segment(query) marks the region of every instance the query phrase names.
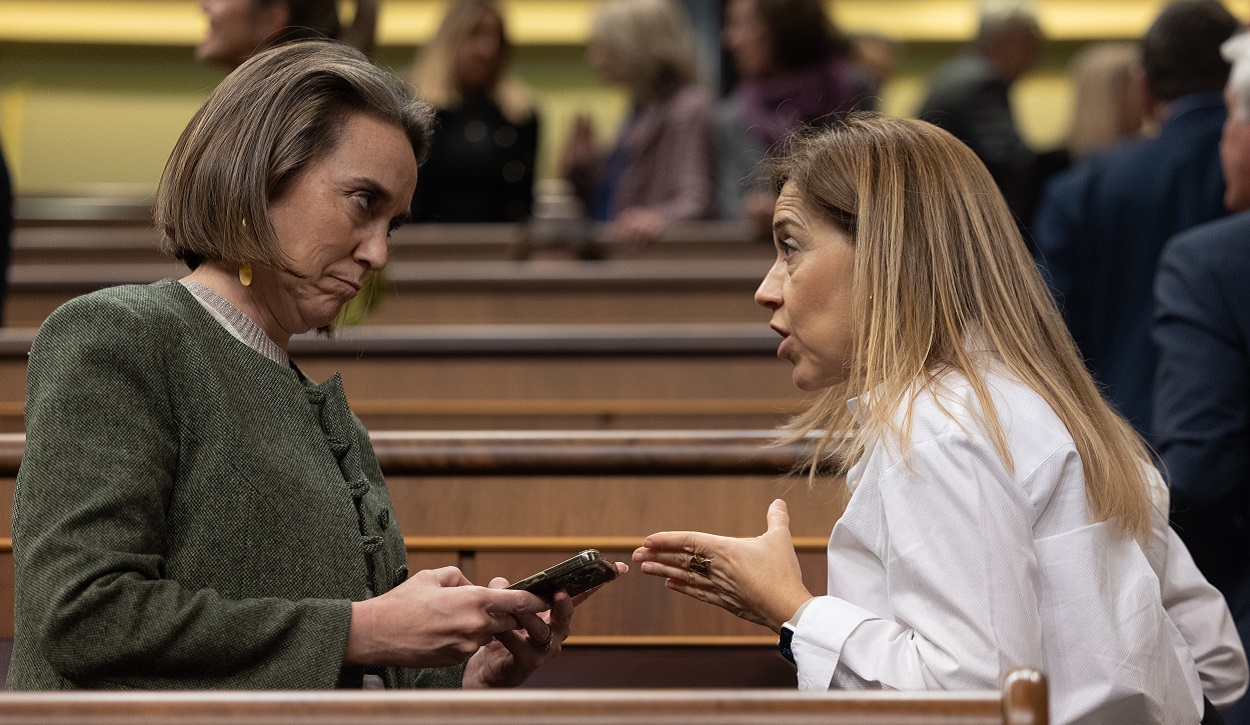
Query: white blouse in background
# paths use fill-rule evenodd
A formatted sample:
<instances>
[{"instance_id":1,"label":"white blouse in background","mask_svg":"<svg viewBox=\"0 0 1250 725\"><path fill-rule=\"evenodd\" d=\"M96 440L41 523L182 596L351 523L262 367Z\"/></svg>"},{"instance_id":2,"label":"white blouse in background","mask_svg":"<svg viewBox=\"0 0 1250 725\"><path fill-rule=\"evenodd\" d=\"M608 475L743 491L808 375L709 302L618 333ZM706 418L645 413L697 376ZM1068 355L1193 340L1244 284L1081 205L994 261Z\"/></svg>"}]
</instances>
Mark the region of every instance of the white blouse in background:
<instances>
[{"instance_id":1,"label":"white blouse in background","mask_svg":"<svg viewBox=\"0 0 1250 725\"><path fill-rule=\"evenodd\" d=\"M1199 723L1204 694L1219 706L1235 701L1247 687L1247 662L1225 601L1197 570L1185 547L1166 524L1167 492L1154 469L1146 465L1157 507L1151 543L1146 550L1109 524L1091 522L1081 463L1067 429L1040 396L1007 376L985 374L1014 461L1014 472L1008 472L973 412L979 409L972 389L962 375L945 375L940 408L931 393L916 400L907 460L900 459L897 441L877 441L847 474L852 497L832 533L828 549L828 595L814 599L801 614L793 642L800 689L999 689L1003 673L1018 666L1035 668L1048 675L1053 723Z\"/></svg>"}]
</instances>

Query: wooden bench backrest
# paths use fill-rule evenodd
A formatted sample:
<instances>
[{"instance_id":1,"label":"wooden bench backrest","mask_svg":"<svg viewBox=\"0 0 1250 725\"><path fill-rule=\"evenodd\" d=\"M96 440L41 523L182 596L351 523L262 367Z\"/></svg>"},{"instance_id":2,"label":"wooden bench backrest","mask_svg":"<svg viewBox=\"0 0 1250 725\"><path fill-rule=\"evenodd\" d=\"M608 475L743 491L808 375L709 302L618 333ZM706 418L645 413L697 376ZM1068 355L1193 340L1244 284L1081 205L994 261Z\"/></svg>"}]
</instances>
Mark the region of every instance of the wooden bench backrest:
<instances>
[{"instance_id":1,"label":"wooden bench backrest","mask_svg":"<svg viewBox=\"0 0 1250 725\"><path fill-rule=\"evenodd\" d=\"M573 231L606 257L628 256L655 259L771 258L772 245L758 240L746 222L701 221L676 223L643 250L631 248L613 237L609 224L572 225L544 222L534 226L516 223L458 224L407 224L394 232L389 242L389 258L394 261L505 259L578 251L579 243L567 237ZM119 210L102 218L72 217L73 209L53 210L45 203L41 219L20 219L12 237L13 264L70 262L87 258L103 263L126 262L161 262L170 259L159 248L159 235L152 225L150 209ZM546 244L544 231L556 232L563 238L558 245Z\"/></svg>"},{"instance_id":2,"label":"wooden bench backrest","mask_svg":"<svg viewBox=\"0 0 1250 725\"><path fill-rule=\"evenodd\" d=\"M763 324L664 324L405 326L346 328L334 341L301 335L290 342L293 359L314 379L323 380L341 372L351 406L371 430L531 428L771 428L801 407L802 395L791 385L789 364L775 356L779 338ZM32 328L0 329L0 431L21 432L27 354L36 331Z\"/></svg>"},{"instance_id":3,"label":"wooden bench backrest","mask_svg":"<svg viewBox=\"0 0 1250 725\"><path fill-rule=\"evenodd\" d=\"M757 321L762 327L768 315L755 304L752 296L768 269L769 259L728 259L714 258L682 263L664 259L624 259L597 261L545 260L523 261L489 260L393 262L385 270L390 287L367 316L372 324L417 324L645 322L683 321L694 322ZM124 263L78 261L55 263L22 263L10 267L6 319L9 325L36 326L53 310L68 299L110 286L145 283L186 274L185 267L171 261Z\"/></svg>"}]
</instances>

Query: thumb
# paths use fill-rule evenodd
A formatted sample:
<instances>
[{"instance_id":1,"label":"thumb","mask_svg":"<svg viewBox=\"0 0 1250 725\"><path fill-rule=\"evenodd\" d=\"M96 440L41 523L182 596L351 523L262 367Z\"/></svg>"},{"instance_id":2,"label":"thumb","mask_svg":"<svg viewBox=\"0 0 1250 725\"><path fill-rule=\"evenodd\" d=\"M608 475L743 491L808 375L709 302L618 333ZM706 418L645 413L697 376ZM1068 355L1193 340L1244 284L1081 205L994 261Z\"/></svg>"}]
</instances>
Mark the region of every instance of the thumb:
<instances>
[{"instance_id":1,"label":"thumb","mask_svg":"<svg viewBox=\"0 0 1250 725\"><path fill-rule=\"evenodd\" d=\"M769 507L767 514L767 533L772 533L778 531L784 531L786 537L790 535L789 529L790 519L786 502L781 499L775 499Z\"/></svg>"},{"instance_id":2,"label":"thumb","mask_svg":"<svg viewBox=\"0 0 1250 725\"><path fill-rule=\"evenodd\" d=\"M542 612L550 608L549 604L534 594L521 590L499 589L490 589L489 602L487 606L488 611L500 614L521 614Z\"/></svg>"}]
</instances>

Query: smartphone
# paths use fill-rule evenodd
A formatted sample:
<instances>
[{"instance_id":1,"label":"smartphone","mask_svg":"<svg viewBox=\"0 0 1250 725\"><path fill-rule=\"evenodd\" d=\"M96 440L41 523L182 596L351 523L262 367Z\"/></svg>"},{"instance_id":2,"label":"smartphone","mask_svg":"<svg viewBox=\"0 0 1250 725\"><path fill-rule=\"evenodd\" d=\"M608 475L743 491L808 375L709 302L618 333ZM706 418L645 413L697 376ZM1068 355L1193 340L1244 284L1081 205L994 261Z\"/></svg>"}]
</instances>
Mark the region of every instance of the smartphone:
<instances>
[{"instance_id":1,"label":"smartphone","mask_svg":"<svg viewBox=\"0 0 1250 725\"><path fill-rule=\"evenodd\" d=\"M546 599L551 599L558 590L566 590L571 597L588 591L617 577L616 565L603 556L598 550L588 549L543 571L511 584L508 588L528 591Z\"/></svg>"}]
</instances>

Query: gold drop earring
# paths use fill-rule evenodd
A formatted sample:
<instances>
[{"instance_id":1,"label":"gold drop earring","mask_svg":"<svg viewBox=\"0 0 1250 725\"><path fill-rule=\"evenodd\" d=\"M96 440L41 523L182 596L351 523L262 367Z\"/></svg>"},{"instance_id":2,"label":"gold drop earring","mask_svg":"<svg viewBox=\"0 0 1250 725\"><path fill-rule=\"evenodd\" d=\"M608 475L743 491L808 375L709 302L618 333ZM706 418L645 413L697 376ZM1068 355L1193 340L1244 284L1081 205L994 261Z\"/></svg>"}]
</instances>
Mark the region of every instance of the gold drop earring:
<instances>
[{"instance_id":1,"label":"gold drop earring","mask_svg":"<svg viewBox=\"0 0 1250 725\"><path fill-rule=\"evenodd\" d=\"M246 287L251 285L253 277L253 271L250 262L245 262L239 267L238 277L241 284ZM247 221L245 216L241 220L242 228L247 229Z\"/></svg>"}]
</instances>

